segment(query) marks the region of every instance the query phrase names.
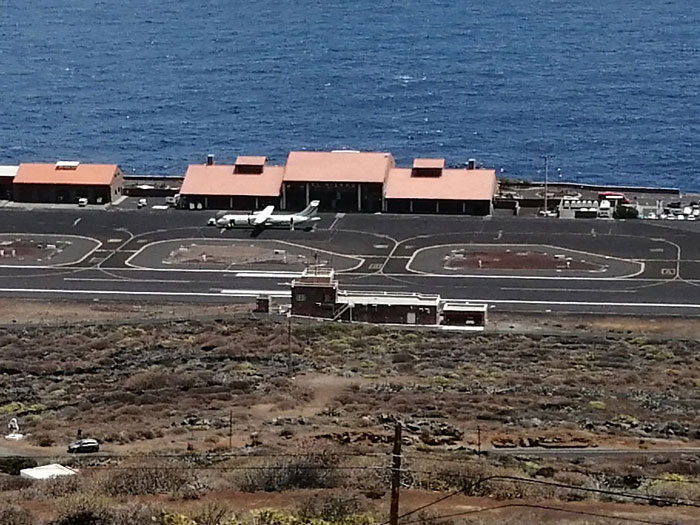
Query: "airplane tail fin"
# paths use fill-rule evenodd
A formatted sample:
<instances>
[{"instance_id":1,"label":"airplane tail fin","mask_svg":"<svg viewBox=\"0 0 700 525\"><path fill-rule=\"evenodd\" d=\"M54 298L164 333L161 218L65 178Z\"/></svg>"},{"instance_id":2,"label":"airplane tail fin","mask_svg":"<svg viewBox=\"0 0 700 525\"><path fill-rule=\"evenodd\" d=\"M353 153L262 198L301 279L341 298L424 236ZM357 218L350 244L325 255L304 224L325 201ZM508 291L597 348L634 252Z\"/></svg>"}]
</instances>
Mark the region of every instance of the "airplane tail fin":
<instances>
[{"instance_id":1,"label":"airplane tail fin","mask_svg":"<svg viewBox=\"0 0 700 525\"><path fill-rule=\"evenodd\" d=\"M317 214L319 205L321 201L315 200L310 202L310 204L303 210L296 215L307 217L312 217Z\"/></svg>"}]
</instances>

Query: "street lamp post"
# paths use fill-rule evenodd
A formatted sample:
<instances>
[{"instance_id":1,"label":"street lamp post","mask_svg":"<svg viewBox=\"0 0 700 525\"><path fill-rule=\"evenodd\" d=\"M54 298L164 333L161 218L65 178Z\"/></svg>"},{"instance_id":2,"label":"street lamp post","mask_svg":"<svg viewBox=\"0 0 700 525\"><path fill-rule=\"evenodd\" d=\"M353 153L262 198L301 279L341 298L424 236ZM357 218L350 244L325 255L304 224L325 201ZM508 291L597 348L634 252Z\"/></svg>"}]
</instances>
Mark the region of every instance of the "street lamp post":
<instances>
[{"instance_id":1,"label":"street lamp post","mask_svg":"<svg viewBox=\"0 0 700 525\"><path fill-rule=\"evenodd\" d=\"M545 165L545 172L544 195L544 209L545 217L549 216L548 215L548 181L549 161L556 156L552 154L542 155Z\"/></svg>"}]
</instances>

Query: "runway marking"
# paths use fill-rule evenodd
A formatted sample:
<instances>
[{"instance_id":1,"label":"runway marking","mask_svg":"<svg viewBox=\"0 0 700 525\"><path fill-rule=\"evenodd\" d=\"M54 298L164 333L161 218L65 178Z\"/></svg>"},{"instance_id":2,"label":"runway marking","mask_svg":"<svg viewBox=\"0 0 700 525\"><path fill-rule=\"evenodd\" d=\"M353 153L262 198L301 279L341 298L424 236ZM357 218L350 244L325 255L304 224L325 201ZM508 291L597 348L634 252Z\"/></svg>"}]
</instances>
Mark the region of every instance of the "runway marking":
<instances>
[{"instance_id":1,"label":"runway marking","mask_svg":"<svg viewBox=\"0 0 700 525\"><path fill-rule=\"evenodd\" d=\"M122 279L116 278L112 279L104 278L72 278L68 277L63 279L65 281L72 281L99 282L107 282L130 283L190 283L195 282L190 280L179 280L157 279Z\"/></svg>"},{"instance_id":2,"label":"runway marking","mask_svg":"<svg viewBox=\"0 0 700 525\"><path fill-rule=\"evenodd\" d=\"M331 230L333 230L336 225L345 215L345 213L339 212L340 213L336 213L334 221L332 223L328 229Z\"/></svg>"},{"instance_id":3,"label":"runway marking","mask_svg":"<svg viewBox=\"0 0 700 525\"><path fill-rule=\"evenodd\" d=\"M406 271L418 275L429 275L433 276L442 274L424 272L411 268L412 264L419 253L433 249L448 248L454 246L462 247L466 246L473 247L500 247L504 248L513 247L543 247L550 248L554 250L562 250L586 255L602 259L610 260L611 259L631 264L638 264L640 269L636 272L612 278L606 278L615 280L632 278L642 274L645 269L645 263L643 262L590 252L546 244L508 243L501 244L489 243L450 243L427 246L419 249L414 252L405 267ZM469 277L489 277L486 275L469 275ZM465 274L455 275L455 277L467 277ZM577 279L574 277L561 277L564 279ZM533 277L542 277L540 276L530 276ZM602 277L600 279L607 279Z\"/></svg>"},{"instance_id":4,"label":"runway marking","mask_svg":"<svg viewBox=\"0 0 700 525\"><path fill-rule=\"evenodd\" d=\"M499 287L500 290L505 291L527 291L550 292L591 293L613 293L617 294L622 293L637 293L637 290L628 290L624 289L620 290L592 289L583 289L561 288L533 288L503 287Z\"/></svg>"},{"instance_id":5,"label":"runway marking","mask_svg":"<svg viewBox=\"0 0 700 525\"><path fill-rule=\"evenodd\" d=\"M303 272L292 272L272 271L268 272L262 271L238 271L234 273L234 277L251 278L261 277L270 278L297 278L301 276Z\"/></svg>"},{"instance_id":6,"label":"runway marking","mask_svg":"<svg viewBox=\"0 0 700 525\"><path fill-rule=\"evenodd\" d=\"M218 292L223 295L230 295L243 297L247 297L249 296L253 297L261 295L266 295L278 297L291 297L291 290L260 290L240 289L242 290L234 289L223 289Z\"/></svg>"},{"instance_id":7,"label":"runway marking","mask_svg":"<svg viewBox=\"0 0 700 525\"><path fill-rule=\"evenodd\" d=\"M258 242L263 243L270 243L270 242L282 244L309 251L326 254L332 257L343 257L357 261L356 265L342 271L351 271L359 268L364 264L365 260L361 255L349 255L308 246L283 240L269 239L225 239L228 241L234 243L244 242L250 244ZM143 246L127 259L124 264L129 267L138 269L153 270L161 270L157 268L151 268L133 264L131 261L140 255L144 251L157 244L170 243L186 241L211 241L220 242L220 239L214 239L206 237L191 237L187 238L169 239L152 242ZM180 271L177 269L166 269L169 270L175 270Z\"/></svg>"},{"instance_id":8,"label":"runway marking","mask_svg":"<svg viewBox=\"0 0 700 525\"><path fill-rule=\"evenodd\" d=\"M591 302L581 301L556 301L534 300L509 300L483 299L470 298L469 301L475 303L500 304L521 304L561 306L608 306L621 307L644 308L674 308L678 309L683 308L696 309L700 309L700 304L666 303L646 303L624 302L599 302L595 301Z\"/></svg>"},{"instance_id":9,"label":"runway marking","mask_svg":"<svg viewBox=\"0 0 700 525\"><path fill-rule=\"evenodd\" d=\"M26 293L47 294L102 295L143 296L193 297L215 297L230 296L251 297L259 295L268 295L280 297L291 296L291 291L265 290L221 290L217 292L185 292L145 291L109 290L89 290L55 289L7 288L0 288L0 293Z\"/></svg>"}]
</instances>

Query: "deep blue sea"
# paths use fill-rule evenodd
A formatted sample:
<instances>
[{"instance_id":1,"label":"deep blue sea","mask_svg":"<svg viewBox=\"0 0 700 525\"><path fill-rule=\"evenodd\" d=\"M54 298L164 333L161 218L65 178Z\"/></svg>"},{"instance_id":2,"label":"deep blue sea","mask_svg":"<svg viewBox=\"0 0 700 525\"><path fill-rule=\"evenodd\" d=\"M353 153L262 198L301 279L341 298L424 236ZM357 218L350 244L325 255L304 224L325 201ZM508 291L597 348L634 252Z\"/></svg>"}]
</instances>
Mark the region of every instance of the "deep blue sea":
<instances>
[{"instance_id":1,"label":"deep blue sea","mask_svg":"<svg viewBox=\"0 0 700 525\"><path fill-rule=\"evenodd\" d=\"M441 156L454 165L471 157L512 177L542 179L544 154L555 154L549 178L594 183L676 186L686 190L700 190L700 0L451 0L255 0L106 0L0 0L0 164L69 159L119 163L126 173L183 174L188 163L203 162L207 153L214 153L220 162L231 161L239 154L263 154L279 163L294 149L323 150L345 148L392 152L399 163L410 163L415 156Z\"/></svg>"}]
</instances>

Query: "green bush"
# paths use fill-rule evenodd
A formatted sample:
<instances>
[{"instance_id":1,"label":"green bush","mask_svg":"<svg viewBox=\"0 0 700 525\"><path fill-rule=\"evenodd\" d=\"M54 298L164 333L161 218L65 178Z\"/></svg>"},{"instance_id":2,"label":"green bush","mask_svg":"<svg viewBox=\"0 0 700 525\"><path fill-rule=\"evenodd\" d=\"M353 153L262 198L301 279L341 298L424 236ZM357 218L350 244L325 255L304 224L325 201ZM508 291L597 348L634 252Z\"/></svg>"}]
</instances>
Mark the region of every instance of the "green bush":
<instances>
[{"instance_id":1,"label":"green bush","mask_svg":"<svg viewBox=\"0 0 700 525\"><path fill-rule=\"evenodd\" d=\"M39 466L34 459L29 458L15 457L10 456L8 457L0 457L0 472L12 475L19 475L21 469L32 468Z\"/></svg>"}]
</instances>

